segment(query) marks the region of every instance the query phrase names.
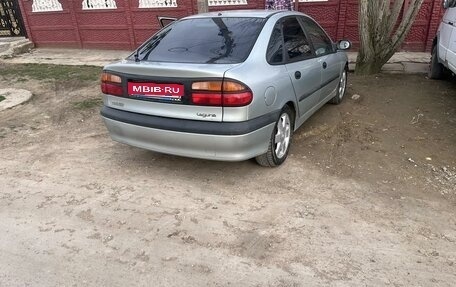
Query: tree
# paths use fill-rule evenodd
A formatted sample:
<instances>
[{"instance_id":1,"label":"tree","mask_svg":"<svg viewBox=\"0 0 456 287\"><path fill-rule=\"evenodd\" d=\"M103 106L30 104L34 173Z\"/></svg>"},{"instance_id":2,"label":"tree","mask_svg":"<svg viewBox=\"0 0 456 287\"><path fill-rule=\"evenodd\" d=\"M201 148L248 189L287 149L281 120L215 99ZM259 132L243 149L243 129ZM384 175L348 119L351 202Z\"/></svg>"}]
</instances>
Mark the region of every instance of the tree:
<instances>
[{"instance_id":1,"label":"tree","mask_svg":"<svg viewBox=\"0 0 456 287\"><path fill-rule=\"evenodd\" d=\"M356 63L355 74L372 74L379 73L382 67L392 56L401 45L409 31L424 0L405 0L409 1L408 9L404 11L400 23L398 21L400 15L405 1L403 0L359 0L359 22L360 46Z\"/></svg>"}]
</instances>

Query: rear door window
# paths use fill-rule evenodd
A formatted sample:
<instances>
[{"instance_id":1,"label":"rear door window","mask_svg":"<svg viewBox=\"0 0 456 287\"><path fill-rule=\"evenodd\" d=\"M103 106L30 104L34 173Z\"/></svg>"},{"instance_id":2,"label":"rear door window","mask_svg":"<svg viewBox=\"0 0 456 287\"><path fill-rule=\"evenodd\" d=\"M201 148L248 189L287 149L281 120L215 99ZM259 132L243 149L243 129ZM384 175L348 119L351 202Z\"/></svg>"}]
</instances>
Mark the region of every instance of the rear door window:
<instances>
[{"instance_id":1,"label":"rear door window","mask_svg":"<svg viewBox=\"0 0 456 287\"><path fill-rule=\"evenodd\" d=\"M259 34L264 24L265 19L259 18L253 18L215 17L213 18L206 18L190 19L178 21L165 28L155 35L149 42L142 46L139 52L139 59L147 61L162 62L189 63L205 63L224 64L239 63L245 61L254 45Z\"/></svg>"}]
</instances>

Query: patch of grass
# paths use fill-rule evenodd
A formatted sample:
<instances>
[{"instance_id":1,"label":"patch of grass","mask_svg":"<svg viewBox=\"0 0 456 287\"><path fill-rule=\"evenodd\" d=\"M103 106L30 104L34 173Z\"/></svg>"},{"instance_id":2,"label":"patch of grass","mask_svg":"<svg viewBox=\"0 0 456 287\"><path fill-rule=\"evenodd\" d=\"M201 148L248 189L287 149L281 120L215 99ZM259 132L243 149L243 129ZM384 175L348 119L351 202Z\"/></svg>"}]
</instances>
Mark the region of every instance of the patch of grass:
<instances>
[{"instance_id":1,"label":"patch of grass","mask_svg":"<svg viewBox=\"0 0 456 287\"><path fill-rule=\"evenodd\" d=\"M76 109L83 110L88 109L92 109L92 108L101 106L102 102L102 100L100 99L87 99L82 101L76 102L73 103L73 107Z\"/></svg>"},{"instance_id":2,"label":"patch of grass","mask_svg":"<svg viewBox=\"0 0 456 287\"><path fill-rule=\"evenodd\" d=\"M83 82L90 82L99 80L102 69L101 67L89 66L78 66L60 65L38 64L2 64L0 67L0 74L7 79L16 78L21 80L25 77L40 80L54 79L58 81L77 80Z\"/></svg>"},{"instance_id":3,"label":"patch of grass","mask_svg":"<svg viewBox=\"0 0 456 287\"><path fill-rule=\"evenodd\" d=\"M0 95L0 102L6 99L3 95Z\"/></svg>"}]
</instances>

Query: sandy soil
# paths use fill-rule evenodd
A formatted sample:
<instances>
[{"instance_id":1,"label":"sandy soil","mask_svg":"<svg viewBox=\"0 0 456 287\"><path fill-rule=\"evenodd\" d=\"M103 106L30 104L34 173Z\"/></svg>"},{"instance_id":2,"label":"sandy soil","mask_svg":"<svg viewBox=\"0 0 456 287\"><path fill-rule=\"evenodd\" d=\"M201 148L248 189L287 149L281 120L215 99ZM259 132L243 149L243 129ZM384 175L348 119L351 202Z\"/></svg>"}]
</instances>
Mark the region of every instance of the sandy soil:
<instances>
[{"instance_id":1,"label":"sandy soil","mask_svg":"<svg viewBox=\"0 0 456 287\"><path fill-rule=\"evenodd\" d=\"M251 161L229 163L198 160L159 154L112 142L100 119L98 107L77 108L76 101L99 99L100 95L97 84L81 85L77 82L7 81L0 79L0 88L13 87L30 89L35 96L26 104L0 112L0 286L456 286L456 83L452 81L431 81L420 75L384 75L363 78L351 76L347 97L341 106L327 105L314 115L295 135L290 158L278 169L263 169Z\"/></svg>"}]
</instances>

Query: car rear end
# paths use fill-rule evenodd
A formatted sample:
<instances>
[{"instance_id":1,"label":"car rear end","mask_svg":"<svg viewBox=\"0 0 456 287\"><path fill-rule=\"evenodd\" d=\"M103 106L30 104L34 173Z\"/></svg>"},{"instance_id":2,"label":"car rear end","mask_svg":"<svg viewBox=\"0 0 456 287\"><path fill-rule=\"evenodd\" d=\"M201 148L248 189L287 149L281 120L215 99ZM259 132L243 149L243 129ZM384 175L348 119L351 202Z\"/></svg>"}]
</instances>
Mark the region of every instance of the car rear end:
<instances>
[{"instance_id":1,"label":"car rear end","mask_svg":"<svg viewBox=\"0 0 456 287\"><path fill-rule=\"evenodd\" d=\"M225 77L227 71L242 64L248 56L266 20L261 17L208 17L184 19L168 26L155 35L142 46L130 57L124 61L106 66L102 76L102 90L105 95L101 114L112 138L118 142L159 152L183 156L208 159L236 161L251 158L263 153L267 148L268 139L271 135L275 119L271 114L249 119L248 110L255 96L251 88L242 82L242 76L235 78Z\"/></svg>"}]
</instances>

